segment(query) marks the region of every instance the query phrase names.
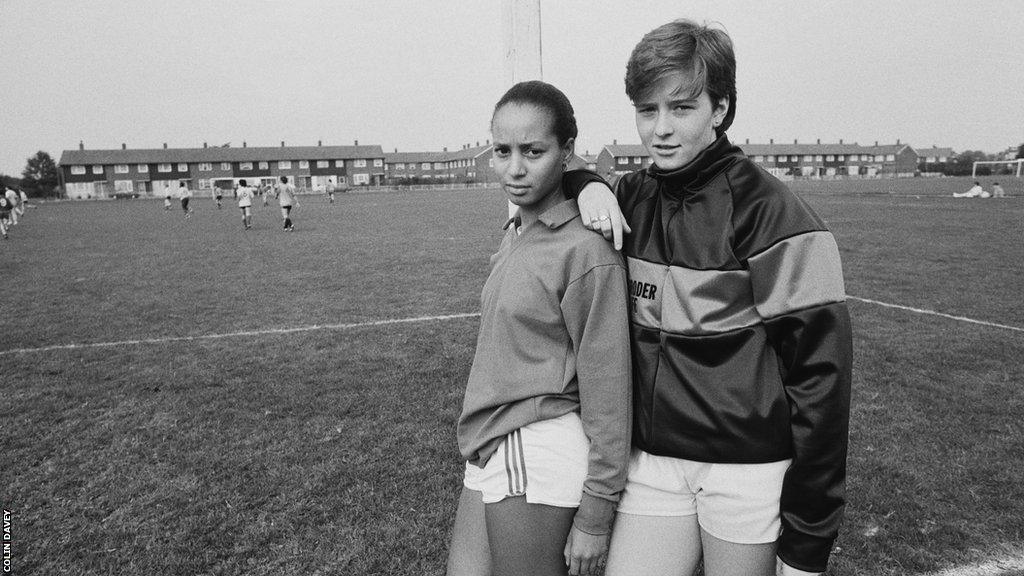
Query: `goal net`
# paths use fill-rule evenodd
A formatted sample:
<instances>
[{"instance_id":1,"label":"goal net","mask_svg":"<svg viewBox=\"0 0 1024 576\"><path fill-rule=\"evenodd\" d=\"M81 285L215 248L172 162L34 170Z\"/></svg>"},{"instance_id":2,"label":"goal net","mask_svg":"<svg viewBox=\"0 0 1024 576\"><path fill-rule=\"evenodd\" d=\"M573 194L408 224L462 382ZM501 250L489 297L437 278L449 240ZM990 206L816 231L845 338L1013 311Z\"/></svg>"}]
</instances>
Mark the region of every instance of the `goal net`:
<instances>
[{"instance_id":1,"label":"goal net","mask_svg":"<svg viewBox=\"0 0 1024 576\"><path fill-rule=\"evenodd\" d=\"M977 161L973 162L972 171L972 177L976 177L979 166L988 165L995 167L1005 167L1009 169L1009 172L1017 177L1021 177L1024 172L1024 158L1020 158L1013 160L987 161Z\"/></svg>"}]
</instances>

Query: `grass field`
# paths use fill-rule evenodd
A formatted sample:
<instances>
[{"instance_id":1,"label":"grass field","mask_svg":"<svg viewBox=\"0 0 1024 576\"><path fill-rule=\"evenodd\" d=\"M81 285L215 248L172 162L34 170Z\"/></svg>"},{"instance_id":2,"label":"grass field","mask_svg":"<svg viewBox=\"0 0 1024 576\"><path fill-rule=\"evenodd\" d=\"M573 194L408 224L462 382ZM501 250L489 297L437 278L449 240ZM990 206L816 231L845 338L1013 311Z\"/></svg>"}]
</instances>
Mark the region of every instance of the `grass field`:
<instances>
[{"instance_id":1,"label":"grass field","mask_svg":"<svg viewBox=\"0 0 1024 576\"><path fill-rule=\"evenodd\" d=\"M6 296L0 323L0 504L11 513L11 561L15 574L366 574L399 575L441 574L460 475L453 430L476 339L476 317L430 318L475 312L489 257L498 241L506 204L498 191L349 193L330 206L320 197L303 198L293 234L282 233L276 210L256 207L254 231L243 231L236 209L219 210L201 199L191 220L146 200L47 204L32 210L0 248L0 292ZM856 339L848 514L830 572L836 575L915 575L1007 559L995 575L1024 575L1024 265L1024 201L1020 181L1000 178L1012 199L955 200L947 194L966 188L962 180L792 183L828 222L842 249ZM999 327L880 306L856 297L977 319ZM146 339L150 342L96 346L89 344ZM318 325L325 328L273 332Z\"/></svg>"}]
</instances>

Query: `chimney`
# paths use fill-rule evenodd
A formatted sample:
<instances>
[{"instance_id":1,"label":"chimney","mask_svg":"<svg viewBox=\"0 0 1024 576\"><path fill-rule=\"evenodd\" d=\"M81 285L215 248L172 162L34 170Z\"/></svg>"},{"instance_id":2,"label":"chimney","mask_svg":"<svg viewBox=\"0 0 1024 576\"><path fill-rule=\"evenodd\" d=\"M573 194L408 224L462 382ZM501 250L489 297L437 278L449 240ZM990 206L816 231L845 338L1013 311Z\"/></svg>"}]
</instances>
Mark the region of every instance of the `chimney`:
<instances>
[{"instance_id":1,"label":"chimney","mask_svg":"<svg viewBox=\"0 0 1024 576\"><path fill-rule=\"evenodd\" d=\"M613 145L617 145L617 139L613 139Z\"/></svg>"},{"instance_id":2,"label":"chimney","mask_svg":"<svg viewBox=\"0 0 1024 576\"><path fill-rule=\"evenodd\" d=\"M166 149L168 148L166 147L168 147L166 142L163 143L163 148Z\"/></svg>"},{"instance_id":3,"label":"chimney","mask_svg":"<svg viewBox=\"0 0 1024 576\"><path fill-rule=\"evenodd\" d=\"M876 140L874 145L877 147L879 145L877 140Z\"/></svg>"},{"instance_id":4,"label":"chimney","mask_svg":"<svg viewBox=\"0 0 1024 576\"><path fill-rule=\"evenodd\" d=\"M843 140L841 137L839 140L839 144L843 144Z\"/></svg>"},{"instance_id":5,"label":"chimney","mask_svg":"<svg viewBox=\"0 0 1024 576\"><path fill-rule=\"evenodd\" d=\"M284 148L285 146L285 141L281 141L281 147Z\"/></svg>"},{"instance_id":6,"label":"chimney","mask_svg":"<svg viewBox=\"0 0 1024 576\"><path fill-rule=\"evenodd\" d=\"M246 148L247 146L247 142L245 141L243 141L243 148Z\"/></svg>"},{"instance_id":7,"label":"chimney","mask_svg":"<svg viewBox=\"0 0 1024 576\"><path fill-rule=\"evenodd\" d=\"M126 150L126 143L122 143L122 150Z\"/></svg>"},{"instance_id":8,"label":"chimney","mask_svg":"<svg viewBox=\"0 0 1024 576\"><path fill-rule=\"evenodd\" d=\"M485 140L485 145L489 146L490 144L489 138Z\"/></svg>"},{"instance_id":9,"label":"chimney","mask_svg":"<svg viewBox=\"0 0 1024 576\"><path fill-rule=\"evenodd\" d=\"M794 145L798 144L798 140L796 139L794 139Z\"/></svg>"},{"instance_id":10,"label":"chimney","mask_svg":"<svg viewBox=\"0 0 1024 576\"><path fill-rule=\"evenodd\" d=\"M397 153L397 147L394 148L394 153Z\"/></svg>"},{"instance_id":11,"label":"chimney","mask_svg":"<svg viewBox=\"0 0 1024 576\"><path fill-rule=\"evenodd\" d=\"M203 148L207 148L208 147L208 143L206 142L203 143Z\"/></svg>"},{"instance_id":12,"label":"chimney","mask_svg":"<svg viewBox=\"0 0 1024 576\"><path fill-rule=\"evenodd\" d=\"M318 147L322 146L322 140L318 140Z\"/></svg>"},{"instance_id":13,"label":"chimney","mask_svg":"<svg viewBox=\"0 0 1024 576\"><path fill-rule=\"evenodd\" d=\"M84 150L84 142L80 140L79 145L79 150Z\"/></svg>"},{"instance_id":14,"label":"chimney","mask_svg":"<svg viewBox=\"0 0 1024 576\"><path fill-rule=\"evenodd\" d=\"M768 143L773 144L774 144L774 142L773 138L770 138L770 142Z\"/></svg>"},{"instance_id":15,"label":"chimney","mask_svg":"<svg viewBox=\"0 0 1024 576\"><path fill-rule=\"evenodd\" d=\"M819 145L821 144L821 140L819 137L817 140L817 144Z\"/></svg>"},{"instance_id":16,"label":"chimney","mask_svg":"<svg viewBox=\"0 0 1024 576\"><path fill-rule=\"evenodd\" d=\"M358 146L359 144L357 139L355 140L354 141L354 146Z\"/></svg>"},{"instance_id":17,"label":"chimney","mask_svg":"<svg viewBox=\"0 0 1024 576\"><path fill-rule=\"evenodd\" d=\"M896 143L898 145L900 145L900 140L898 137Z\"/></svg>"},{"instance_id":18,"label":"chimney","mask_svg":"<svg viewBox=\"0 0 1024 576\"><path fill-rule=\"evenodd\" d=\"M745 144L749 145L750 143L749 137L745 139Z\"/></svg>"},{"instance_id":19,"label":"chimney","mask_svg":"<svg viewBox=\"0 0 1024 576\"><path fill-rule=\"evenodd\" d=\"M443 147L443 152L448 152L448 151L447 147Z\"/></svg>"}]
</instances>

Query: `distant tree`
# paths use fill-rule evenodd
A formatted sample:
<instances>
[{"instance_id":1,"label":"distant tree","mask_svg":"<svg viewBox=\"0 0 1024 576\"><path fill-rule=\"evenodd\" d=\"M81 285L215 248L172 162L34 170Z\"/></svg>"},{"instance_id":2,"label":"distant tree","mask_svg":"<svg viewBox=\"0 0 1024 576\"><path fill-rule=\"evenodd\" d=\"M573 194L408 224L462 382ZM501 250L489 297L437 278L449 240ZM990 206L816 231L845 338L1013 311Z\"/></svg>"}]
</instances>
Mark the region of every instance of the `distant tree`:
<instances>
[{"instance_id":1,"label":"distant tree","mask_svg":"<svg viewBox=\"0 0 1024 576\"><path fill-rule=\"evenodd\" d=\"M991 160L990 156L981 151L965 150L957 155L955 163L951 165L949 175L964 176L972 175L973 163L977 161ZM978 166L977 175L987 175L991 174L991 169L989 165Z\"/></svg>"},{"instance_id":2,"label":"distant tree","mask_svg":"<svg viewBox=\"0 0 1024 576\"><path fill-rule=\"evenodd\" d=\"M44 151L38 151L34 156L29 158L22 174L22 186L28 196L35 197L45 197L56 196L59 183L59 174L56 164L50 155Z\"/></svg>"}]
</instances>

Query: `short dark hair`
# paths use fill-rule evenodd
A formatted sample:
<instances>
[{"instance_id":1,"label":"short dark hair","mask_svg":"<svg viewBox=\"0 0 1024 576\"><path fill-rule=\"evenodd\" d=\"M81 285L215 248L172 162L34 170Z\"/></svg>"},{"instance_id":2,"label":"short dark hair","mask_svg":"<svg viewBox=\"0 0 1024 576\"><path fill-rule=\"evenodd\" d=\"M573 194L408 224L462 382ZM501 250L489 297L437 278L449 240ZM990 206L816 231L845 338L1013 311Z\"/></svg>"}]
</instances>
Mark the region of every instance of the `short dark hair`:
<instances>
[{"instance_id":1,"label":"short dark hair","mask_svg":"<svg viewBox=\"0 0 1024 576\"><path fill-rule=\"evenodd\" d=\"M715 128L716 136L721 136L734 120L736 103L735 56L731 39L723 29L715 28L686 19L679 19L656 28L644 36L634 49L628 61L625 82L626 94L635 104L661 79L675 73L688 73L692 79L691 94L696 95L706 90L714 105L722 98L728 98L729 102L726 114L721 124Z\"/></svg>"},{"instance_id":2,"label":"short dark hair","mask_svg":"<svg viewBox=\"0 0 1024 576\"><path fill-rule=\"evenodd\" d=\"M518 83L511 87L501 98L495 106L494 113L507 104L528 104L548 112L552 120L552 130L560 145L564 145L568 140L577 136L578 130L573 108L568 98L562 91L550 84L541 81L533 80Z\"/></svg>"},{"instance_id":3,"label":"short dark hair","mask_svg":"<svg viewBox=\"0 0 1024 576\"><path fill-rule=\"evenodd\" d=\"M242 186L246 186L246 180L244 179L240 179L239 181L239 185Z\"/></svg>"},{"instance_id":4,"label":"short dark hair","mask_svg":"<svg viewBox=\"0 0 1024 576\"><path fill-rule=\"evenodd\" d=\"M287 183L288 181L288 177L286 176L281 176L280 179L282 183Z\"/></svg>"}]
</instances>

